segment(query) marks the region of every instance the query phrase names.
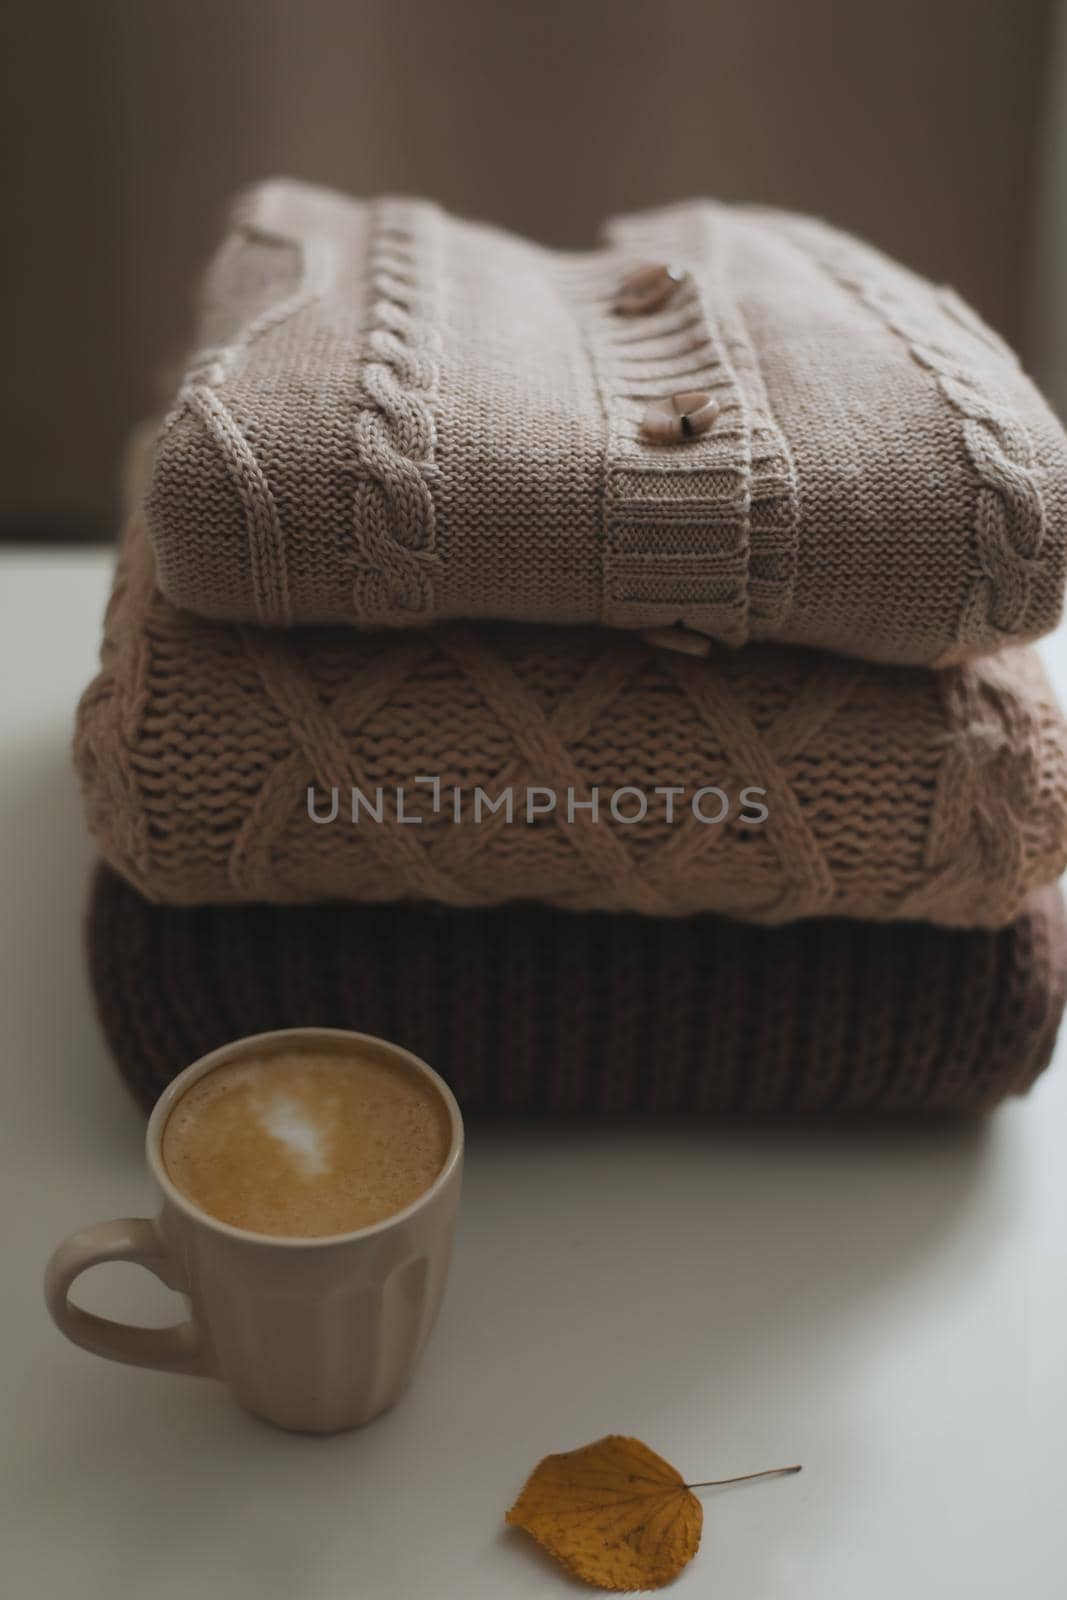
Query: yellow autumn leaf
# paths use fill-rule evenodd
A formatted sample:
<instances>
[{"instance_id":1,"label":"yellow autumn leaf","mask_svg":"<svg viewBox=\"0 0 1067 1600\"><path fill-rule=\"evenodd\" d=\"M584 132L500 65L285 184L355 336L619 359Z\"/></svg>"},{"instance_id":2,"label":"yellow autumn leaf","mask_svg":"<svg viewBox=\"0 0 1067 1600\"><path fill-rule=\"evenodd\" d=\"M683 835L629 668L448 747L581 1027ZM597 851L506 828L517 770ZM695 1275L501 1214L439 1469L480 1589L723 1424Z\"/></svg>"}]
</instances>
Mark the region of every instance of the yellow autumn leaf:
<instances>
[{"instance_id":1,"label":"yellow autumn leaf","mask_svg":"<svg viewBox=\"0 0 1067 1600\"><path fill-rule=\"evenodd\" d=\"M526 1530L573 1574L593 1586L616 1591L657 1588L669 1582L689 1563L699 1547L703 1518L702 1505L675 1469L638 1439L612 1435L574 1451L547 1456L533 1472L505 1521Z\"/></svg>"}]
</instances>

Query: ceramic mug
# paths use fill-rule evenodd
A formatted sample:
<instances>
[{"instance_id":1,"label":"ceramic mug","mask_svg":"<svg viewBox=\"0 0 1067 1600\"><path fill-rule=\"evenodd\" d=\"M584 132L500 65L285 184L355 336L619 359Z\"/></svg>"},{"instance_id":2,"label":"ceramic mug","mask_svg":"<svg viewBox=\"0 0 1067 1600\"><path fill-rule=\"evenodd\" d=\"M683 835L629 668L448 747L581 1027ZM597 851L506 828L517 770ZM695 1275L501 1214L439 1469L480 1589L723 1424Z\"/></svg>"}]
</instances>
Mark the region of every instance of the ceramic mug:
<instances>
[{"instance_id":1,"label":"ceramic mug","mask_svg":"<svg viewBox=\"0 0 1067 1600\"><path fill-rule=\"evenodd\" d=\"M443 1296L462 1179L463 1125L458 1105L448 1086L428 1065L394 1044L363 1034L334 1029L298 1028L245 1037L203 1057L176 1077L153 1108L146 1134L146 1160L163 1197L159 1216L98 1223L73 1234L54 1251L44 1280L47 1306L59 1329L76 1344L107 1359L178 1373L219 1378L247 1410L284 1428L322 1433L362 1425L390 1407L405 1389L431 1331ZM307 1238L258 1234L229 1225L202 1211L171 1183L160 1154L164 1127L173 1108L195 1082L218 1067L265 1053L275 1045L313 1050L347 1044L361 1056L414 1069L431 1083L447 1110L452 1134L448 1154L439 1176L412 1204L376 1224L343 1234ZM115 1260L136 1262L189 1299L190 1319L166 1329L139 1328L90 1314L69 1302L73 1281L90 1266Z\"/></svg>"}]
</instances>

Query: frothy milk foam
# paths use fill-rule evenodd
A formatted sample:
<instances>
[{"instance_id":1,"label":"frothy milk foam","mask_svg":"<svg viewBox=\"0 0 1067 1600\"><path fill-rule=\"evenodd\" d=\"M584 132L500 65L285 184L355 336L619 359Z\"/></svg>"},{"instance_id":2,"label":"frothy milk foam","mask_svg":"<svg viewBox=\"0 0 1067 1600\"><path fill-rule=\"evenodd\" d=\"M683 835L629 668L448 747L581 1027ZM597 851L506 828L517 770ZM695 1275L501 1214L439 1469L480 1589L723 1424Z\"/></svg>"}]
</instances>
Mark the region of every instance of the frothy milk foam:
<instances>
[{"instance_id":1,"label":"frothy milk foam","mask_svg":"<svg viewBox=\"0 0 1067 1600\"><path fill-rule=\"evenodd\" d=\"M254 1232L309 1237L350 1231L380 1221L409 1205L433 1182L444 1165L452 1138L447 1109L432 1085L410 1067L357 1054L354 1046L341 1049L278 1049L223 1065L196 1082L172 1110L163 1132L162 1155L170 1179L199 1207L228 1224Z\"/></svg>"}]
</instances>

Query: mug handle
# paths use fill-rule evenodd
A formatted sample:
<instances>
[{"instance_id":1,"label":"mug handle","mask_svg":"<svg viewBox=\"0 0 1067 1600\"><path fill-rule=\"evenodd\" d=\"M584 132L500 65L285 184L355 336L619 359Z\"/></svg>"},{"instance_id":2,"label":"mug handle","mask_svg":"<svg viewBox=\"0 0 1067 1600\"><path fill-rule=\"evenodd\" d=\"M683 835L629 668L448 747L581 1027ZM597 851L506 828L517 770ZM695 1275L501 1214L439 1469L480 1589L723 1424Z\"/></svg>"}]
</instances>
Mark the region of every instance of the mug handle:
<instances>
[{"instance_id":1,"label":"mug handle","mask_svg":"<svg viewBox=\"0 0 1067 1600\"><path fill-rule=\"evenodd\" d=\"M162 1329L139 1327L94 1315L70 1303L69 1291L76 1278L91 1266L112 1261L129 1261L144 1266L169 1288L183 1290L176 1262L154 1220L130 1218L95 1224L71 1235L53 1251L45 1273L45 1296L48 1309L59 1330L75 1344L102 1357L132 1365L207 1377L213 1373L199 1330L190 1320Z\"/></svg>"}]
</instances>

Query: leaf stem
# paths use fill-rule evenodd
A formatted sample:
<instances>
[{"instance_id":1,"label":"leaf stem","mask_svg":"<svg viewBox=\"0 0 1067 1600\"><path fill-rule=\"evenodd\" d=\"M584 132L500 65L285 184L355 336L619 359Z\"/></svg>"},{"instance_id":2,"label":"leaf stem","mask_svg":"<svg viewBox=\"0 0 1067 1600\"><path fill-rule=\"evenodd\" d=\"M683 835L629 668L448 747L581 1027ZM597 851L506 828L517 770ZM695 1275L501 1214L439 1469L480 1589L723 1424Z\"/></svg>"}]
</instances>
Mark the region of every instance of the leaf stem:
<instances>
[{"instance_id":1,"label":"leaf stem","mask_svg":"<svg viewBox=\"0 0 1067 1600\"><path fill-rule=\"evenodd\" d=\"M773 1469L766 1469L762 1471L716 1480L709 1480L685 1485L686 1489L692 1490L698 1487L708 1487L721 1486L771 1476L790 1475L798 1473L802 1470L801 1464Z\"/></svg>"}]
</instances>

